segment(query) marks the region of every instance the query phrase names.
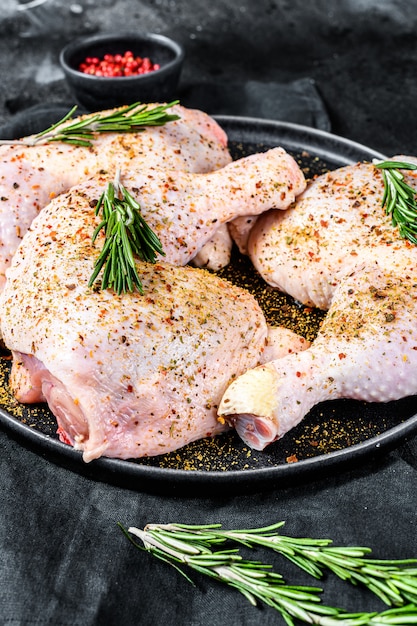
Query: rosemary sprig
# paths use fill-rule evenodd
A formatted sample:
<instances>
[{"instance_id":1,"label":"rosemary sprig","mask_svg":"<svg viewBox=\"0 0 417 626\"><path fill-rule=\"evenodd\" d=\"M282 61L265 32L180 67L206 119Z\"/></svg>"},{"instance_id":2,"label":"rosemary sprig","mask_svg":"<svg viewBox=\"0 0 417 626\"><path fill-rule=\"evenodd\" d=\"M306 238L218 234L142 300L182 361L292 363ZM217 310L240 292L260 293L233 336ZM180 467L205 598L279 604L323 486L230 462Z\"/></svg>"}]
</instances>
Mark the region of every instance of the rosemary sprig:
<instances>
[{"instance_id":1,"label":"rosemary sprig","mask_svg":"<svg viewBox=\"0 0 417 626\"><path fill-rule=\"evenodd\" d=\"M0 140L0 144L19 145L31 146L56 142L62 142L81 146L90 147L96 135L109 132L126 133L139 132L150 126L160 126L172 121L179 119L179 115L167 113L167 110L180 102L176 100L167 104L152 106L138 102L117 109L111 113L107 114L101 112L77 120L72 123L66 124L72 118L78 106L73 107L63 118L43 131L31 137L27 137L20 140Z\"/></svg>"},{"instance_id":2,"label":"rosemary sprig","mask_svg":"<svg viewBox=\"0 0 417 626\"><path fill-rule=\"evenodd\" d=\"M254 605L261 601L279 611L288 626L295 626L294 619L309 624L319 624L323 626L336 626L342 624L346 626L382 626L417 623L417 608L415 601L417 594L417 571L403 566L417 561L413 560L397 561L368 560L364 555L370 552L369 548L350 547L333 549L329 548L330 539L300 539L280 536L276 531L284 525L284 521L270 526L247 530L222 530L220 524L199 525L167 524L148 524L143 530L133 527L126 530L119 524L125 534L136 547L149 552L161 560L170 564L190 582L195 584L182 569L183 565L237 589ZM381 612L348 613L342 609L321 604L321 589L317 587L288 585L280 574L273 572L270 566L261 562L243 559L236 548L212 551L212 547L226 542L234 542L252 548L259 545L281 553L303 569L317 577L321 577L324 567L332 570L344 580L362 583L373 591L373 577L377 568L376 578L379 582L382 576L383 585L390 589L392 581L393 598L389 593L376 593L380 598L384 595L388 605L394 603L401 605ZM136 542L131 535L140 539L143 545ZM352 576L353 571L358 577Z\"/></svg>"},{"instance_id":3,"label":"rosemary sprig","mask_svg":"<svg viewBox=\"0 0 417 626\"><path fill-rule=\"evenodd\" d=\"M406 238L413 243L417 245L417 213L416 190L405 182L403 173L399 171L400 169L407 170L413 170L417 169L417 165L412 163L392 160L384 161L379 161L374 158L373 163L376 168L381 169L384 183L384 193L382 203L387 215L391 215L392 223L394 227L398 226L399 231L401 238Z\"/></svg>"},{"instance_id":4,"label":"rosemary sprig","mask_svg":"<svg viewBox=\"0 0 417 626\"><path fill-rule=\"evenodd\" d=\"M270 526L246 530L223 530L219 527L213 528L212 535L217 540L222 537L252 548L257 545L265 547L281 554L315 578L320 579L326 570L332 571L338 577L355 585L361 584L365 586L389 606L400 606L408 602L417 603L417 567L411 568L410 564L417 564L417 559L397 560L389 560L371 559L366 556L372 552L370 548L357 546L353 547L333 546L332 540L328 539L295 538L283 535L276 531L284 526L284 522L279 522ZM177 528L183 528L186 533L194 532L192 527L177 525L176 532L182 533ZM197 526L196 533L200 534Z\"/></svg>"},{"instance_id":5,"label":"rosemary sprig","mask_svg":"<svg viewBox=\"0 0 417 626\"><path fill-rule=\"evenodd\" d=\"M104 268L101 284L102 289L112 288L119 294L137 290L143 295L143 286L138 274L134 258L135 255L145 262L156 263L156 254L165 255L160 240L143 218L140 212L140 206L120 182L120 171L117 170L114 182L110 182L98 201L95 210L97 216L102 210L102 222L95 228L92 238L93 244L100 232L104 229L105 239L103 247L95 263L93 272L87 286L92 287L103 266Z\"/></svg>"}]
</instances>

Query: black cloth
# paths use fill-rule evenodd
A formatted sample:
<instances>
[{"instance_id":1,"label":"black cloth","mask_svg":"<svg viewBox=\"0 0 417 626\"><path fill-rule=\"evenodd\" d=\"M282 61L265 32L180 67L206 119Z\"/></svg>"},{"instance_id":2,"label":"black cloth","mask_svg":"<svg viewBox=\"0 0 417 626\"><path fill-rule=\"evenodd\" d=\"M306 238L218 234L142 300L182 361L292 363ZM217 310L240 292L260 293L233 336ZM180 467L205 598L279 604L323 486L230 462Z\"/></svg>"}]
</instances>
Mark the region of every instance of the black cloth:
<instances>
[{"instance_id":1,"label":"black cloth","mask_svg":"<svg viewBox=\"0 0 417 626\"><path fill-rule=\"evenodd\" d=\"M236 115L277 120L306 125L328 131L332 128L324 104L312 79L305 77L288 83L266 82L256 80L234 83L200 83L189 85L183 88L180 95L181 103L185 106L192 106L203 110L213 115Z\"/></svg>"},{"instance_id":2,"label":"black cloth","mask_svg":"<svg viewBox=\"0 0 417 626\"><path fill-rule=\"evenodd\" d=\"M133 489L90 478L54 462L46 452L34 451L5 427L0 430L0 626L156 626L180 624L186 626L248 626L285 624L273 608L251 606L238 592L192 573L195 588L168 565L131 546L116 523L143 527L147 522L220 523L226 528L248 528L285 520L283 532L289 535L332 538L336 544L370 546L377 558L403 558L417 556L416 510L417 502L417 438L411 436L392 450L380 452L318 477L306 478L304 484L275 484L248 494L220 493L162 494L138 487ZM0 70L4 88L1 98L0 120L4 138L31 119L27 112L45 104L65 107L70 98L62 79L32 78L39 65L38 50L45 50L45 64L68 39L83 32L125 26L128 11L131 24L176 35L187 45L188 61L180 91L182 103L216 114L263 116L335 131L388 153L411 151L417 139L417 130L409 124L416 82L411 68L400 108L388 114L387 103L399 104L398 85L407 70L400 64L388 64L389 57L397 61L415 39L414 18L407 13L408 2L370 2L368 9L342 1L328 10L328 3L294 3L291 11L287 2L239 2L236 6L217 0L202 9L203 3L138 3L134 0L114 3L103 1L95 3L46 2L29 21L26 10L13 15L13 1L0 22ZM368 592L350 586L329 575L323 582L325 602L352 610L382 610L384 606ZM291 583L318 584L279 556L256 551L256 557L271 563ZM49 22L49 9L56 11L56 21ZM217 63L212 59L217 49L223 52ZM377 70L390 66L383 80ZM44 29L53 35L46 41Z\"/></svg>"},{"instance_id":3,"label":"black cloth","mask_svg":"<svg viewBox=\"0 0 417 626\"><path fill-rule=\"evenodd\" d=\"M143 527L148 522L221 523L227 528L249 528L283 520L287 522L283 532L290 535L332 538L336 544L370 545L376 557L406 558L415 554L416 520L415 516L417 468L416 464L417 444L415 440L382 457L349 470L295 487L291 486L251 495L206 497L202 494L194 498L161 496L111 486L85 478L51 463L48 459L23 448L4 433L0 433L1 457L1 508L0 543L1 547L0 586L1 623L9 625L21 624L61 626L136 625L150 626L163 624L248 626L284 624L283 619L271 608L254 608L236 591L194 574L195 588L168 565L133 547L116 525ZM326 602L353 610L383 608L369 594L350 587L329 576L324 582ZM256 558L261 555L291 582L312 583L279 556L256 552Z\"/></svg>"}]
</instances>

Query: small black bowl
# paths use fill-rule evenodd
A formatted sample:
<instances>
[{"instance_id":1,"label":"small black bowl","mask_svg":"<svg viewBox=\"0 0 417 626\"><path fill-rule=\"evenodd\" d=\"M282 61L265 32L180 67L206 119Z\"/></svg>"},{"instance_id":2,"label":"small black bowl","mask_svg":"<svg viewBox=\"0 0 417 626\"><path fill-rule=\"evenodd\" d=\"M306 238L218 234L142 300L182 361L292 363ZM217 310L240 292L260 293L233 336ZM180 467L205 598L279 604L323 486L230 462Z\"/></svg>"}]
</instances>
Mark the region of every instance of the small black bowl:
<instances>
[{"instance_id":1,"label":"small black bowl","mask_svg":"<svg viewBox=\"0 0 417 626\"><path fill-rule=\"evenodd\" d=\"M167 102L176 98L176 92L184 59L184 51L181 45L166 36L154 34L117 33L119 34L102 34L79 39L69 43L60 53L60 63L72 92L79 104L89 111L96 111L131 104L135 102ZM84 73L77 68L88 56L101 58L106 54L123 54L129 50L136 56L149 57L153 63L157 63L161 68L144 74L130 76L108 77L97 76Z\"/></svg>"}]
</instances>

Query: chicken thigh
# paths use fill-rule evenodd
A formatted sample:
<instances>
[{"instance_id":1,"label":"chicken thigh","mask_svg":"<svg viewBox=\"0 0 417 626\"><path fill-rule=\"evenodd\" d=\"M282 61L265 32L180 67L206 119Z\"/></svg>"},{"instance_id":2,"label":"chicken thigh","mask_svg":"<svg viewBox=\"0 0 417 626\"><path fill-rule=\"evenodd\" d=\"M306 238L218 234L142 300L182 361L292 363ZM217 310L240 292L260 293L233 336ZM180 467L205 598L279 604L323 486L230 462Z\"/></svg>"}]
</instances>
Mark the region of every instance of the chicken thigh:
<instances>
[{"instance_id":1,"label":"chicken thigh","mask_svg":"<svg viewBox=\"0 0 417 626\"><path fill-rule=\"evenodd\" d=\"M0 289L4 284L5 272L18 245L36 215L54 197L99 172L106 172L113 176L116 168L134 170L141 172L155 167L190 172L207 172L215 170L231 162L227 146L227 136L217 123L205 113L176 105L169 110L181 118L159 127L149 127L137 133L111 133L97 135L91 148L63 143L53 143L45 145L23 146L17 144L0 146Z\"/></svg>"},{"instance_id":2,"label":"chicken thigh","mask_svg":"<svg viewBox=\"0 0 417 626\"><path fill-rule=\"evenodd\" d=\"M391 225L391 217L386 215L382 205L384 189L381 171L369 163L357 163L327 173L314 179L287 212L273 211L258 217L248 237L248 253L254 266L267 283L289 294L302 303L325 310L329 308L335 287L340 279L355 267L377 263L389 271L396 271L401 275L415 271L417 259L417 247L399 236L398 231ZM404 173L410 185L417 188L417 173L412 171ZM404 161L417 162L413 157L395 157Z\"/></svg>"},{"instance_id":3,"label":"chicken thigh","mask_svg":"<svg viewBox=\"0 0 417 626\"><path fill-rule=\"evenodd\" d=\"M280 168L288 159L283 151L277 149L230 164L210 174L171 174L158 170L129 174L123 182L140 201L146 218L162 239L168 260L153 265L137 263L145 294L131 293L118 296L110 290L100 291L99 285L89 288L88 284L104 235L92 243L93 230L99 221L94 212L95 201L103 189L104 177L97 177L59 196L40 212L22 241L7 272L7 282L0 298L1 328L6 346L13 352L11 386L18 400L25 402L47 401L58 422L61 438L83 452L84 461L102 456L125 458L163 454L194 440L214 435L230 427L216 417L220 397L234 378L264 361L264 354L271 358L308 346L301 339L274 331L271 336L263 314L255 299L245 291L201 269L175 266L171 262L182 263L209 237L215 225L245 210L262 211L268 206L291 202L295 189L306 184L291 159L289 170L293 177Z\"/></svg>"},{"instance_id":4,"label":"chicken thigh","mask_svg":"<svg viewBox=\"0 0 417 626\"><path fill-rule=\"evenodd\" d=\"M235 426L243 440L256 449L262 449L299 423L313 406L325 400L348 398L372 402L385 402L417 394L417 335L415 322L417 315L417 247L399 236L382 206L383 184L380 172L371 164L364 163L346 167L317 178L286 213L273 211L258 218L249 237L248 249L252 260L266 281L305 303L328 310L317 337L307 350L267 363L245 373L230 385L221 402L218 413ZM415 186L416 178L411 174L408 181ZM416 162L407 156L400 159Z\"/></svg>"}]
</instances>

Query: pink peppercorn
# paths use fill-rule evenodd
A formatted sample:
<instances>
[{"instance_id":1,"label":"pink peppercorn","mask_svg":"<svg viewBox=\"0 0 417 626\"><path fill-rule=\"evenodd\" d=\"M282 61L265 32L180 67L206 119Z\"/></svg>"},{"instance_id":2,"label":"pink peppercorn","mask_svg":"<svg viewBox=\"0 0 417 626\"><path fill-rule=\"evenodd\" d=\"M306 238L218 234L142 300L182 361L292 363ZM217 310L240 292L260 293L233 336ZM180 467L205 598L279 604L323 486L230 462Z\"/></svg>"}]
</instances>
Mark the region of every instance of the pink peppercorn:
<instances>
[{"instance_id":1,"label":"pink peppercorn","mask_svg":"<svg viewBox=\"0 0 417 626\"><path fill-rule=\"evenodd\" d=\"M86 57L84 61L79 65L79 71L87 74L104 77L116 77L140 75L160 69L160 65L156 63L152 63L149 57L145 57L135 56L131 51L127 51L123 54L105 54L102 58L94 57Z\"/></svg>"}]
</instances>

